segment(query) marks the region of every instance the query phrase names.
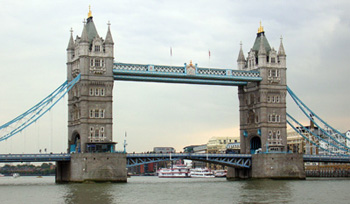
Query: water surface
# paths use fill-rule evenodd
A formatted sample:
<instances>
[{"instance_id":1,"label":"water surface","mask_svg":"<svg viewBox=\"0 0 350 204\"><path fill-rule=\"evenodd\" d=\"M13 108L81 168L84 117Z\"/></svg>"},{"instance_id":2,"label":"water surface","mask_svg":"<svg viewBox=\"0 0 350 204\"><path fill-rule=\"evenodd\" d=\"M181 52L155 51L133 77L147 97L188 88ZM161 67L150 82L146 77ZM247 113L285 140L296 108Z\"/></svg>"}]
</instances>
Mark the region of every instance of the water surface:
<instances>
[{"instance_id":1,"label":"water surface","mask_svg":"<svg viewBox=\"0 0 350 204\"><path fill-rule=\"evenodd\" d=\"M116 184L112 183L96 184L54 184L54 177L45 177L41 178L31 177L21 177L15 179L11 177L0 177L0 204L28 203L60 203L65 204L82 203L86 204L93 203L103 203L107 204L118 203L218 203L222 204L227 203L255 203L259 204L266 203L323 203L346 204L350 203L350 180L342 178L321 178L293 181L287 180L283 181L279 180L258 180L236 181L228 181L224 178L168 178L146 177L133 177L128 179L128 183L124 183Z\"/></svg>"}]
</instances>

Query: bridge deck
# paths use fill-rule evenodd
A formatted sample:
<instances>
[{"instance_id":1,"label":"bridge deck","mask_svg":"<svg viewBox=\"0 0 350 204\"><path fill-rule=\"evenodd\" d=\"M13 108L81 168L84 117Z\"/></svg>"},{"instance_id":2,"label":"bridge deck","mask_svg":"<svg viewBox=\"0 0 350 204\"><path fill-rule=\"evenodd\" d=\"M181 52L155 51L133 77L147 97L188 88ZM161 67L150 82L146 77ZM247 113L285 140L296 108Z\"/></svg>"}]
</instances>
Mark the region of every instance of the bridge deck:
<instances>
[{"instance_id":1,"label":"bridge deck","mask_svg":"<svg viewBox=\"0 0 350 204\"><path fill-rule=\"evenodd\" d=\"M322 155L303 155L304 162L323 162L346 163L350 163L350 155L348 156L340 156Z\"/></svg>"},{"instance_id":2,"label":"bridge deck","mask_svg":"<svg viewBox=\"0 0 350 204\"><path fill-rule=\"evenodd\" d=\"M71 155L69 154L58 154L54 153L56 154L0 154L0 161L1 163L14 162L46 162L65 161L70 161L71 157Z\"/></svg>"},{"instance_id":3,"label":"bridge deck","mask_svg":"<svg viewBox=\"0 0 350 204\"><path fill-rule=\"evenodd\" d=\"M148 163L173 160L184 159L204 161L209 162L216 163L229 166L234 166L248 168L250 167L252 155L248 154L204 154L182 153L176 153L172 154L127 154L127 167L135 166ZM68 154L0 154L0 163L19 162L45 162L66 161L70 161L72 155ZM345 163L350 163L350 156L311 155L303 155L304 162L322 162Z\"/></svg>"},{"instance_id":4,"label":"bridge deck","mask_svg":"<svg viewBox=\"0 0 350 204\"><path fill-rule=\"evenodd\" d=\"M251 154L205 154L185 153L168 153L164 154L127 154L127 167L136 166L142 164L157 162L164 161L170 161L182 159L194 160L201 161L235 167L250 168L251 164Z\"/></svg>"},{"instance_id":5,"label":"bridge deck","mask_svg":"<svg viewBox=\"0 0 350 204\"><path fill-rule=\"evenodd\" d=\"M196 67L194 72L188 72L186 66L172 66L156 65L134 64L121 63L117 62L119 63L114 63L113 70L114 78L115 80L134 81L147 81L154 82L177 83L198 84L231 86L246 85L247 82L260 81L262 80L258 71L247 71L227 69L207 68L202 68Z\"/></svg>"}]
</instances>

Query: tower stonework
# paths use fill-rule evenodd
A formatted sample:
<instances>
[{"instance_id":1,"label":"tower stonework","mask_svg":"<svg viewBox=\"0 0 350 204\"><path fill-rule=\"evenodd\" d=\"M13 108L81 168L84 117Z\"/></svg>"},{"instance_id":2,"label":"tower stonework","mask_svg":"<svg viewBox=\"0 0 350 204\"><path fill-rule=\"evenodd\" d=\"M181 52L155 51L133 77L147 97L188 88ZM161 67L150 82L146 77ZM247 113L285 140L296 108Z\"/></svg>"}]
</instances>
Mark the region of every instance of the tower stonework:
<instances>
[{"instance_id":1,"label":"tower stonework","mask_svg":"<svg viewBox=\"0 0 350 204\"><path fill-rule=\"evenodd\" d=\"M262 152L287 152L286 115L286 95L287 91L286 66L286 57L283 46L282 40L278 54L273 47L271 48L266 38L264 31L258 32L253 46L248 55L243 68L240 61L238 64L242 70L258 70L263 81L257 82L250 82L245 86L239 86L238 90L240 109L240 129L241 153L248 154L254 154L258 149Z\"/></svg>"},{"instance_id":2,"label":"tower stonework","mask_svg":"<svg viewBox=\"0 0 350 204\"><path fill-rule=\"evenodd\" d=\"M67 52L67 77L69 82L80 74L80 81L72 88L68 94L68 153L71 153L71 161L57 162L56 173L56 182L127 182L126 161L126 154L122 153L116 153L112 135L113 118L112 109L114 80L113 76L114 44L110 29L110 25L108 22L108 29L105 40L98 35L90 10L87 20L84 24L83 30L81 36L73 40L72 30L68 45Z\"/></svg>"},{"instance_id":3,"label":"tower stonework","mask_svg":"<svg viewBox=\"0 0 350 204\"><path fill-rule=\"evenodd\" d=\"M278 52L273 48L271 48L262 26L260 26L253 46L249 52L247 58L244 58L243 50L241 46L237 62L239 70L254 70L259 71L262 81L258 82L248 82L247 85L238 87L238 91L240 116L240 142L242 154L252 154L252 165L251 169L237 169L230 168L227 179L238 178L294 178L301 179L305 178L303 160L302 156L293 154L288 154L287 143L286 102L287 86L286 69L286 56L281 38L280 46Z\"/></svg>"},{"instance_id":4,"label":"tower stonework","mask_svg":"<svg viewBox=\"0 0 350 204\"><path fill-rule=\"evenodd\" d=\"M80 73L81 79L68 94L68 142L69 152L113 152L115 144L112 137L112 104L113 86L114 82L112 68L113 70L113 57L114 59L113 48L114 44L111 35L109 25L105 41L99 36L95 27L92 16L89 16L83 28L82 34L73 41L72 34L70 40L67 50L67 73L68 81L70 81Z\"/></svg>"}]
</instances>

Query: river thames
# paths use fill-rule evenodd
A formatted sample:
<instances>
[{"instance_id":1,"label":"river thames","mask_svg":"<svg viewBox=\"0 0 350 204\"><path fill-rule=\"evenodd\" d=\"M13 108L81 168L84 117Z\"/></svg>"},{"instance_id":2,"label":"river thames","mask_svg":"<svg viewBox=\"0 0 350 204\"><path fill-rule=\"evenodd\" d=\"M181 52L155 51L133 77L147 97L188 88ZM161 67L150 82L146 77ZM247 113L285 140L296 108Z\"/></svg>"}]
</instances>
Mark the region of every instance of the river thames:
<instances>
[{"instance_id":1,"label":"river thames","mask_svg":"<svg viewBox=\"0 0 350 204\"><path fill-rule=\"evenodd\" d=\"M112 183L96 184L54 184L54 177L45 177L41 178L31 177L20 177L15 179L11 177L0 177L0 204L30 203L40 204L41 203L65 203L69 204L78 203L88 204L93 203L99 204L126 203L233 203L309 203L334 203L332 204L350 203L350 179L338 178L310 178L306 180L258 180L236 181L228 181L224 178L190 178L182 179L150 177L133 177L128 179L128 183L124 183L116 184Z\"/></svg>"}]
</instances>

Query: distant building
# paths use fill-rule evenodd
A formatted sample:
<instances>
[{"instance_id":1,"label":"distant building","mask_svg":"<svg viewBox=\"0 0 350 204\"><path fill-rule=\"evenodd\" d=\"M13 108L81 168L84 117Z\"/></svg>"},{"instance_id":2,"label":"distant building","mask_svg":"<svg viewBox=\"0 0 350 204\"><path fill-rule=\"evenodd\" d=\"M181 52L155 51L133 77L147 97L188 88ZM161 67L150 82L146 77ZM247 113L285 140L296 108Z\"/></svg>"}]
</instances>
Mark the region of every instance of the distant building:
<instances>
[{"instance_id":1,"label":"distant building","mask_svg":"<svg viewBox=\"0 0 350 204\"><path fill-rule=\"evenodd\" d=\"M184 147L183 149L185 153L206 153L207 151L207 144L204 144L200 145L192 145Z\"/></svg>"},{"instance_id":2,"label":"distant building","mask_svg":"<svg viewBox=\"0 0 350 204\"><path fill-rule=\"evenodd\" d=\"M198 145L188 145L190 146L185 146L183 149L184 152L187 153L193 153L194 152L193 148L194 150L194 147L200 146Z\"/></svg>"},{"instance_id":3,"label":"distant building","mask_svg":"<svg viewBox=\"0 0 350 204\"><path fill-rule=\"evenodd\" d=\"M205 144L201 144L203 145L192 145L184 147L183 149L185 153L206 153L207 151L207 145ZM202 168L207 167L207 163L199 161L192 161L191 164L192 164L192 168Z\"/></svg>"},{"instance_id":4,"label":"distant building","mask_svg":"<svg viewBox=\"0 0 350 204\"><path fill-rule=\"evenodd\" d=\"M128 167L128 173L131 175L155 175L157 168L156 169L157 163L149 163L147 164L143 164L138 166Z\"/></svg>"},{"instance_id":5,"label":"distant building","mask_svg":"<svg viewBox=\"0 0 350 204\"><path fill-rule=\"evenodd\" d=\"M301 153L311 155L319 155L320 151L318 147L316 147L321 145L320 140L316 137L321 137L321 131L316 127L312 124L309 126L303 126L306 128L304 129L301 127L295 127L302 133L303 133L308 140L307 140L293 130L291 130L287 131L287 141L288 149L294 153Z\"/></svg>"},{"instance_id":6,"label":"distant building","mask_svg":"<svg viewBox=\"0 0 350 204\"><path fill-rule=\"evenodd\" d=\"M239 137L213 137L211 138L210 138L207 144L208 153L225 153L226 151L226 145L230 143L237 142L239 141Z\"/></svg>"},{"instance_id":7,"label":"distant building","mask_svg":"<svg viewBox=\"0 0 350 204\"><path fill-rule=\"evenodd\" d=\"M199 145L193 148L193 152L196 153L207 153L207 145L205 144L203 145Z\"/></svg>"},{"instance_id":8,"label":"distant building","mask_svg":"<svg viewBox=\"0 0 350 204\"><path fill-rule=\"evenodd\" d=\"M226 145L226 153L229 154L240 154L240 142L233 142L235 143L230 143Z\"/></svg>"},{"instance_id":9,"label":"distant building","mask_svg":"<svg viewBox=\"0 0 350 204\"><path fill-rule=\"evenodd\" d=\"M349 154L343 150L335 147L337 146L341 146L340 144L349 146L349 142L348 140L332 130L326 129L323 131L317 127L315 127L312 122L309 127L304 125L305 129L298 127L296 128L308 139L306 139L293 130L288 131L287 138L288 150L294 153L300 153L314 155L321 155L342 154ZM336 142L327 135L333 136L332 137L339 142ZM344 134L350 134L350 131Z\"/></svg>"},{"instance_id":10,"label":"distant building","mask_svg":"<svg viewBox=\"0 0 350 204\"><path fill-rule=\"evenodd\" d=\"M154 153L175 153L175 149L172 147L154 147L153 150Z\"/></svg>"},{"instance_id":11,"label":"distant building","mask_svg":"<svg viewBox=\"0 0 350 204\"><path fill-rule=\"evenodd\" d=\"M345 134L347 138L348 138L350 138L350 130L348 130ZM348 139L347 140L347 142L346 143L349 148L350 146L350 140Z\"/></svg>"},{"instance_id":12,"label":"distant building","mask_svg":"<svg viewBox=\"0 0 350 204\"><path fill-rule=\"evenodd\" d=\"M303 137L293 130L289 130L288 132L287 130L287 149L292 152L295 153L300 153L304 154L305 149L305 145L306 141Z\"/></svg>"}]
</instances>

